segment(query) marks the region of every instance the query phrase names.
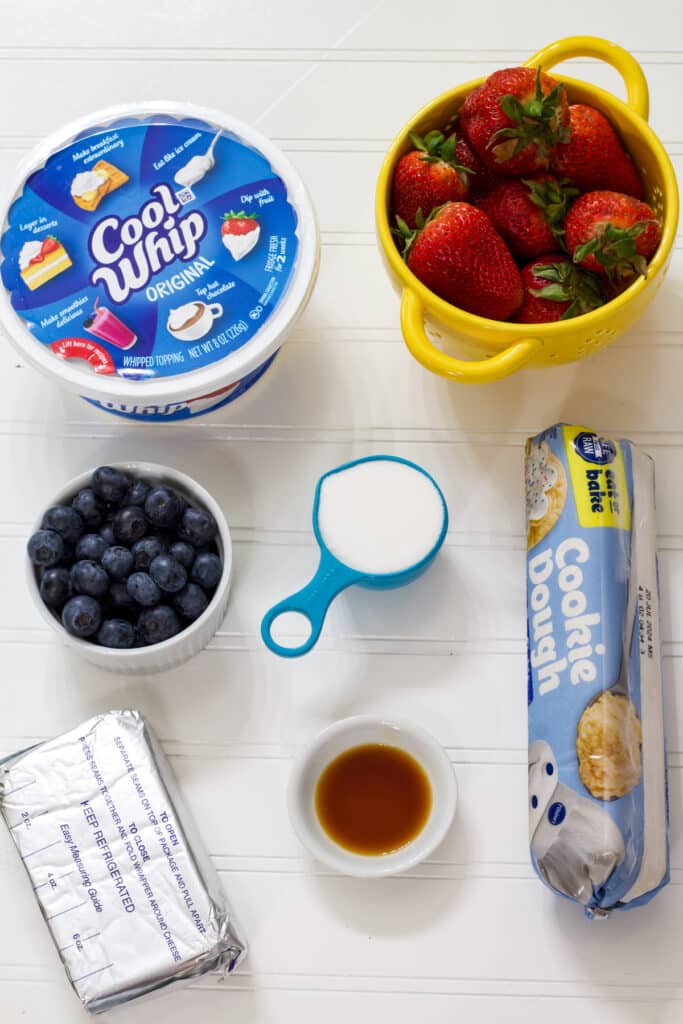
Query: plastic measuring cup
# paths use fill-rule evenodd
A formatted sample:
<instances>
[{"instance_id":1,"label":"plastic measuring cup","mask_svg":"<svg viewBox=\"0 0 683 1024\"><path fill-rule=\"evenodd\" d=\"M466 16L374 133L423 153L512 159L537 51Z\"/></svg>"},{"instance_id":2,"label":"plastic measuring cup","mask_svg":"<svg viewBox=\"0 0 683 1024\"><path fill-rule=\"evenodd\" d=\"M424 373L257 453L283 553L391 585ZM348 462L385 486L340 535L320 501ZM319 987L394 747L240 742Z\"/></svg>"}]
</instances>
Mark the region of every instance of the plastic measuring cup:
<instances>
[{"instance_id":1,"label":"plastic measuring cup","mask_svg":"<svg viewBox=\"0 0 683 1024\"><path fill-rule=\"evenodd\" d=\"M427 569L440 549L448 529L448 512L444 496L433 478L421 467L407 460L392 456L378 455L352 461L327 472L319 479L315 493L313 512L313 528L320 551L320 561L313 579L303 588L272 607L263 618L261 626L261 637L270 650L283 657L295 657L307 653L318 640L329 606L337 595L353 584L375 589L387 589L401 587L413 581ZM335 546L323 537L319 516L321 499L326 481L337 474L373 463L398 464L422 475L418 484L423 499L429 500L429 492L423 487L425 478L434 490L433 515L435 525L432 542L423 546L418 558L385 572L368 572L357 566L348 565L333 554L328 545ZM278 617L291 612L304 616L309 621L311 632L305 642L295 646L283 646L272 637L272 627ZM353 519L362 523L362 509L355 507Z\"/></svg>"}]
</instances>

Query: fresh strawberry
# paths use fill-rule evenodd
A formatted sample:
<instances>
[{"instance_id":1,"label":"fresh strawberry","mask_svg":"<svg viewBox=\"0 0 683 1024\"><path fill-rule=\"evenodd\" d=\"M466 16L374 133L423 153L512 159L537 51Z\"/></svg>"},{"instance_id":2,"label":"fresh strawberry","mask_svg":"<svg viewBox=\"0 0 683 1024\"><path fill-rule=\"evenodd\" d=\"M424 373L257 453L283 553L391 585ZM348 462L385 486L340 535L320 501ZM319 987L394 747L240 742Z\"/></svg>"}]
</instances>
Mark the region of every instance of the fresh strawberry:
<instances>
[{"instance_id":1,"label":"fresh strawberry","mask_svg":"<svg viewBox=\"0 0 683 1024\"><path fill-rule=\"evenodd\" d=\"M516 323L544 323L567 319L586 313L604 304L605 300L599 280L596 276L575 266L565 254L556 253L533 260L521 270L524 299L521 307L513 318Z\"/></svg>"},{"instance_id":2,"label":"fresh strawberry","mask_svg":"<svg viewBox=\"0 0 683 1024\"><path fill-rule=\"evenodd\" d=\"M411 132L410 137L415 149L402 157L395 169L392 188L392 206L394 214L402 219L412 228L416 226L416 216L419 210L426 219L433 209L447 202L465 199L469 190L468 178L470 173L467 167L458 162L456 155L456 137L453 133L447 138L439 131L434 130L421 137Z\"/></svg>"},{"instance_id":3,"label":"fresh strawberry","mask_svg":"<svg viewBox=\"0 0 683 1024\"><path fill-rule=\"evenodd\" d=\"M575 201L565 220L565 235L567 248L576 263L593 272L613 278L622 278L646 273L647 263L658 247L661 237L661 228L651 206L625 194L611 191L593 191L582 195Z\"/></svg>"},{"instance_id":4,"label":"fresh strawberry","mask_svg":"<svg viewBox=\"0 0 683 1024\"><path fill-rule=\"evenodd\" d=\"M413 231L400 219L398 233L404 244L404 257L410 270L433 292L455 306L480 316L504 321L517 310L523 300L520 274L507 246L484 213L468 203L450 202L433 211L429 219L422 224L419 217L417 230Z\"/></svg>"},{"instance_id":5,"label":"fresh strawberry","mask_svg":"<svg viewBox=\"0 0 683 1024\"><path fill-rule=\"evenodd\" d=\"M221 225L221 235L245 235L255 230L258 226L256 215L243 211L235 212L231 210L227 213L223 214L223 221Z\"/></svg>"},{"instance_id":6,"label":"fresh strawberry","mask_svg":"<svg viewBox=\"0 0 683 1024\"><path fill-rule=\"evenodd\" d=\"M54 235L48 235L43 241L41 247L41 252L42 256L46 256L51 252L56 251L61 245Z\"/></svg>"},{"instance_id":7,"label":"fresh strawberry","mask_svg":"<svg viewBox=\"0 0 683 1024\"><path fill-rule=\"evenodd\" d=\"M529 259L552 251L562 240L564 219L571 200L578 195L578 190L567 186L565 181L559 181L547 173L520 180L505 180L479 202L479 206L490 218L494 226L508 244L513 254L523 259Z\"/></svg>"},{"instance_id":8,"label":"fresh strawberry","mask_svg":"<svg viewBox=\"0 0 683 1024\"><path fill-rule=\"evenodd\" d=\"M504 178L497 174L482 162L464 137L460 136L457 141L455 151L456 161L471 172L469 183L469 200L474 201L491 192Z\"/></svg>"},{"instance_id":9,"label":"fresh strawberry","mask_svg":"<svg viewBox=\"0 0 683 1024\"><path fill-rule=\"evenodd\" d=\"M461 111L461 124L467 138L481 160L488 166L500 173L512 176L528 175L548 169L554 148L559 143L569 141L569 113L565 88L539 69L520 67L496 71L478 88L467 97Z\"/></svg>"},{"instance_id":10,"label":"fresh strawberry","mask_svg":"<svg viewBox=\"0 0 683 1024\"><path fill-rule=\"evenodd\" d=\"M554 173L566 177L583 192L605 189L628 194L640 199L643 195L643 187L635 167L612 126L605 116L593 107L582 104L572 104L569 108L571 136L568 142L559 144L551 157L551 168Z\"/></svg>"}]
</instances>

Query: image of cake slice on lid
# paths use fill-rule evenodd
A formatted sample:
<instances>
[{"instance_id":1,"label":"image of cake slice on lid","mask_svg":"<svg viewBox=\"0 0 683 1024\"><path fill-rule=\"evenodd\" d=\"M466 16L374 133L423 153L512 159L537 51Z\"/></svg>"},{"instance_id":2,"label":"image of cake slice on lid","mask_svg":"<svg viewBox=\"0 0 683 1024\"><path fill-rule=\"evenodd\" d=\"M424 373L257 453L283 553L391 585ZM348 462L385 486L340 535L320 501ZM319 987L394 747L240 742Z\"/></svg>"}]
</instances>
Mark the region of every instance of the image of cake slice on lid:
<instances>
[{"instance_id":1,"label":"image of cake slice on lid","mask_svg":"<svg viewBox=\"0 0 683 1024\"><path fill-rule=\"evenodd\" d=\"M41 240L33 240L25 242L19 254L19 265L21 278L30 290L35 290L56 276L72 266L72 262L62 243L53 235L49 235Z\"/></svg>"}]
</instances>

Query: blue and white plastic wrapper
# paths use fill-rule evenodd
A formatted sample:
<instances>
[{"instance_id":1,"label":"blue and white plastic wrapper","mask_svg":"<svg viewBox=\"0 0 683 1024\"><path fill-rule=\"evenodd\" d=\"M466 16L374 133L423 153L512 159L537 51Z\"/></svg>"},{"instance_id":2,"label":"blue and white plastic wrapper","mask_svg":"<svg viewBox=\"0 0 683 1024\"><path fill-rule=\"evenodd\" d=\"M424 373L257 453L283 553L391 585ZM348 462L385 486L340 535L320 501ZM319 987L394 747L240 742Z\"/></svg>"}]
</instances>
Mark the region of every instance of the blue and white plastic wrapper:
<instances>
[{"instance_id":1,"label":"blue and white plastic wrapper","mask_svg":"<svg viewBox=\"0 0 683 1024\"><path fill-rule=\"evenodd\" d=\"M532 863L540 877L552 890L581 904L589 917L603 917L613 908L627 908L647 902L669 879L667 798L653 465L652 459L625 440L610 440L580 426L556 425L528 441L526 450L529 774L529 830Z\"/></svg>"},{"instance_id":2,"label":"blue and white plastic wrapper","mask_svg":"<svg viewBox=\"0 0 683 1024\"><path fill-rule=\"evenodd\" d=\"M62 736L18 753L0 762L0 809L13 838L72 985L86 1009L95 1014L180 981L186 981L212 971L232 971L244 955L246 947L234 923L216 873L193 829L164 755L141 715L135 710L105 712Z\"/></svg>"}]
</instances>

